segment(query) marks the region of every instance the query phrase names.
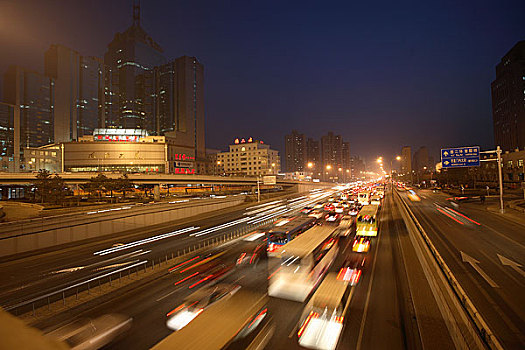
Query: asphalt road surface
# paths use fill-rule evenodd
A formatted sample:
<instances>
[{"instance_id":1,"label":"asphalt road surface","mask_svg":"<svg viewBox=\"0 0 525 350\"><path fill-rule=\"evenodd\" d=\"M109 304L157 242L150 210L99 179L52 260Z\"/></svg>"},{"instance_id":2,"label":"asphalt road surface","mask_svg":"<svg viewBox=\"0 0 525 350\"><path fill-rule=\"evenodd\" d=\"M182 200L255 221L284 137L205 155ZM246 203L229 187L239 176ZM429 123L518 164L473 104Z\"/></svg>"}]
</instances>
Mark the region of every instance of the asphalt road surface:
<instances>
[{"instance_id":1,"label":"asphalt road surface","mask_svg":"<svg viewBox=\"0 0 525 350\"><path fill-rule=\"evenodd\" d=\"M447 200L447 195L426 190L417 191L421 198L421 202L410 202L404 193L404 198L429 236L448 266L505 349L525 349L525 273L523 269L525 262L525 224L512 221L496 212L488 211L486 206L497 206L497 203L488 201L484 204L473 202L460 203L458 208Z\"/></svg>"},{"instance_id":2,"label":"asphalt road surface","mask_svg":"<svg viewBox=\"0 0 525 350\"><path fill-rule=\"evenodd\" d=\"M267 293L268 277L277 267L279 262L272 259L262 261L255 267L235 267L235 261L244 248L242 240L236 240L197 256L189 256L185 265L160 278L117 290L106 296L36 323L40 329L48 330L82 317L96 317L108 313L119 313L133 318L132 330L106 347L110 349L147 349L172 333L166 326L166 314L181 304L188 295L199 288L217 282L233 283L258 292ZM399 249L404 244L403 237L406 232L391 198L386 197L381 214L380 233L372 242L371 249L366 255L366 262L362 278L354 288L350 307L345 319L345 326L339 345L339 349L390 349L421 348L421 344L429 342L429 337L425 335L425 326L413 320L421 316L414 311L416 301L408 287L406 265L406 248ZM306 304L270 297L269 311L277 327L268 347L272 349L298 349L297 338L298 320ZM447 349L451 344L446 329L439 320L431 326L437 346ZM350 248L353 236L341 241L340 253L331 267L331 271L338 271L344 259L353 253ZM170 242L156 242L146 248L151 249L157 244L160 250L188 238L180 236ZM208 223L210 226L240 218L237 211L230 217L224 217ZM95 247L89 247L86 253L92 254ZM416 288L425 288L424 282ZM108 248L106 244L96 248ZM439 314L432 317L439 319Z\"/></svg>"}]
</instances>

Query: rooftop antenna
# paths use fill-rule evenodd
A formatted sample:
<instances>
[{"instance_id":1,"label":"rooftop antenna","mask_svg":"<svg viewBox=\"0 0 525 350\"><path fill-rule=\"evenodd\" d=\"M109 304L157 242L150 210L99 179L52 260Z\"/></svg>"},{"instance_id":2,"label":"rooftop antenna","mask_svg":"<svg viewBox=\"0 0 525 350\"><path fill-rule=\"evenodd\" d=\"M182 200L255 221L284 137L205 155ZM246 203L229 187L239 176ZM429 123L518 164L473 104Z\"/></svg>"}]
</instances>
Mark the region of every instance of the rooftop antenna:
<instances>
[{"instance_id":1,"label":"rooftop antenna","mask_svg":"<svg viewBox=\"0 0 525 350\"><path fill-rule=\"evenodd\" d=\"M140 26L140 0L134 0L133 5L133 26Z\"/></svg>"}]
</instances>

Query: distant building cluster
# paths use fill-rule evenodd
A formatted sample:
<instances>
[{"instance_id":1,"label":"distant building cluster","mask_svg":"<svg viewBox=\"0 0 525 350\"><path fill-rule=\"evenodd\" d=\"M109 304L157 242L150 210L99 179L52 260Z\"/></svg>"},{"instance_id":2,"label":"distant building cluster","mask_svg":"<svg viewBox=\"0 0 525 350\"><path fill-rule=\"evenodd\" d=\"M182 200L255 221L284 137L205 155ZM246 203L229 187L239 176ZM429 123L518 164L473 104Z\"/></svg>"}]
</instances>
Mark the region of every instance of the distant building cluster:
<instances>
[{"instance_id":1,"label":"distant building cluster","mask_svg":"<svg viewBox=\"0 0 525 350\"><path fill-rule=\"evenodd\" d=\"M397 175L408 181L419 182L420 177L428 173L434 172L436 166L434 157L430 156L426 146L421 146L413 155L411 146L404 146L401 150L401 154L399 160ZM391 167L395 168L394 163Z\"/></svg>"},{"instance_id":2,"label":"distant building cluster","mask_svg":"<svg viewBox=\"0 0 525 350\"><path fill-rule=\"evenodd\" d=\"M134 5L133 24L122 33L117 33L108 45L104 58L85 56L70 48L53 44L45 53L45 70L44 74L14 65L9 67L4 76L4 96L0 105L1 171L27 171L35 169L36 164L46 163L44 159L36 157L37 148L80 141L84 136L93 136L96 129L134 130L139 129L153 136L164 136L166 144L170 146L170 156L159 169L182 172L204 172L206 158L205 151L203 67L195 57L184 56L170 61L164 57L162 48L141 27L139 5ZM183 154L192 160L179 169L176 165L179 159L171 156ZM109 159L93 148L93 159ZM29 168L25 148L35 160Z\"/></svg>"},{"instance_id":3,"label":"distant building cluster","mask_svg":"<svg viewBox=\"0 0 525 350\"><path fill-rule=\"evenodd\" d=\"M496 146L500 146L504 151L525 150L525 39L517 43L501 60L501 61L496 67L496 78L491 85L494 135L494 141Z\"/></svg>"},{"instance_id":4,"label":"distant building cluster","mask_svg":"<svg viewBox=\"0 0 525 350\"><path fill-rule=\"evenodd\" d=\"M336 135L330 131L319 140L308 138L294 129L291 133L285 136L285 173L309 173L311 177L326 181L350 181L351 179L360 178L359 174L364 171L364 163L358 158L352 158L350 155L350 143L343 141L342 135Z\"/></svg>"}]
</instances>

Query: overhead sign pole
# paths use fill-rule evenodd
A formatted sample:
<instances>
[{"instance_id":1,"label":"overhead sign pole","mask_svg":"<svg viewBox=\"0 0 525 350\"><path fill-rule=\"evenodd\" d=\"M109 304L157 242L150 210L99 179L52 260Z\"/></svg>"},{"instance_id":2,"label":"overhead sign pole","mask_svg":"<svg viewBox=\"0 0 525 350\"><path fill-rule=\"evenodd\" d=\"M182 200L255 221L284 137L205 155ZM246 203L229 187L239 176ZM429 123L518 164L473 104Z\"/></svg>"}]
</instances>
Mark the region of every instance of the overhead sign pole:
<instances>
[{"instance_id":1,"label":"overhead sign pole","mask_svg":"<svg viewBox=\"0 0 525 350\"><path fill-rule=\"evenodd\" d=\"M498 171L499 193L500 205L500 213L504 213L503 191L503 187L502 168L502 159L501 157L502 151L500 147L501 146L497 146L496 150L492 151L485 151L480 153L496 153L497 155L497 160L496 158L497 163ZM495 161L492 159L488 159L486 160L482 160L485 161Z\"/></svg>"},{"instance_id":2,"label":"overhead sign pole","mask_svg":"<svg viewBox=\"0 0 525 350\"><path fill-rule=\"evenodd\" d=\"M503 192L502 165L501 148L497 145L497 149L492 151L486 151L480 152L479 146L474 146L470 147L465 147L441 149L441 159L443 168L452 168L463 167L480 166L480 153L496 153L497 155L498 170L499 184L500 212L504 213ZM482 160L485 161L493 161L493 159L488 160Z\"/></svg>"}]
</instances>

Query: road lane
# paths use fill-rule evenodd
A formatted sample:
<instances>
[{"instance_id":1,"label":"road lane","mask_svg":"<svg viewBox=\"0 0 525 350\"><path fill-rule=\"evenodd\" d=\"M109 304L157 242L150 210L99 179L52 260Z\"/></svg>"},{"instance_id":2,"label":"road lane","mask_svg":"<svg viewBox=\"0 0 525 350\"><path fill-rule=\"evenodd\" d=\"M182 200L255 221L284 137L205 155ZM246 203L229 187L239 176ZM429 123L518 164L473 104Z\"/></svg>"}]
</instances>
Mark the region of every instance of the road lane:
<instances>
[{"instance_id":1,"label":"road lane","mask_svg":"<svg viewBox=\"0 0 525 350\"><path fill-rule=\"evenodd\" d=\"M502 264L498 255L505 256L520 264L524 263L523 258L525 254L522 244L525 228L517 223L507 221L488 211L477 208L475 203L462 203L459 208L454 208L446 201L445 196L425 191L427 199L417 202L411 202L403 195L443 258L492 330L505 348L516 349L525 347L525 314L524 280L515 270Z\"/></svg>"}]
</instances>

